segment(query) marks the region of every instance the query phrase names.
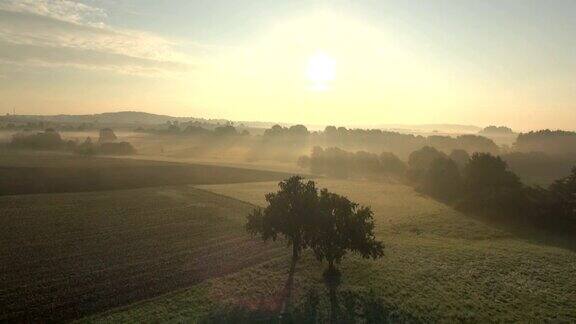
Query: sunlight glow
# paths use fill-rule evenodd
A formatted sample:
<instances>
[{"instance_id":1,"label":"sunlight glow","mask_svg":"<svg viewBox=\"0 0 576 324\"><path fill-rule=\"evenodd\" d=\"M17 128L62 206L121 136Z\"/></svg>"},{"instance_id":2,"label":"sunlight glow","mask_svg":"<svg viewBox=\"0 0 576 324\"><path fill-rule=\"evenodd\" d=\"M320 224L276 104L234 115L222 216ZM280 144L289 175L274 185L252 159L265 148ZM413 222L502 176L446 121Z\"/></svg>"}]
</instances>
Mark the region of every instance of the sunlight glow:
<instances>
[{"instance_id":1,"label":"sunlight glow","mask_svg":"<svg viewBox=\"0 0 576 324\"><path fill-rule=\"evenodd\" d=\"M319 51L313 55L309 58L306 73L308 79L312 82L311 89L317 91L324 91L329 89L329 83L335 79L336 75L336 62L333 58L322 52Z\"/></svg>"}]
</instances>

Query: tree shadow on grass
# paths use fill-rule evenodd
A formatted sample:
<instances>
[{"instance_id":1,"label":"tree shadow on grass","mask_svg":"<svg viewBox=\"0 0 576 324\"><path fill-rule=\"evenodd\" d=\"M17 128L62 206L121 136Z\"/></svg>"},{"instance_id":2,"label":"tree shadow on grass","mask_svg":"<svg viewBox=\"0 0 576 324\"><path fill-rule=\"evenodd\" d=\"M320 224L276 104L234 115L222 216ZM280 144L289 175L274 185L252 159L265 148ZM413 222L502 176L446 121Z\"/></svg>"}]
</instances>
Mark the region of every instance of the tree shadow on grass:
<instances>
[{"instance_id":1,"label":"tree shadow on grass","mask_svg":"<svg viewBox=\"0 0 576 324\"><path fill-rule=\"evenodd\" d=\"M523 221L516 218L510 218L503 214L489 213L491 214L469 211L465 211L454 208L461 214L485 225L507 233L514 237L534 244L550 246L565 249L576 253L576 239L572 236L565 234L554 233L541 228L537 228L536 225L532 224L527 220ZM452 208L454 207L447 205Z\"/></svg>"},{"instance_id":2,"label":"tree shadow on grass","mask_svg":"<svg viewBox=\"0 0 576 324\"><path fill-rule=\"evenodd\" d=\"M301 323L305 324L320 323L425 323L434 322L435 318L416 316L399 309L394 305L388 303L373 291L343 290L338 288L338 285L331 285L325 294L319 294L318 290L314 288L308 290L299 301L295 303L291 311L283 315L268 310L256 309L250 309L239 307L221 307L216 309L203 319L198 322L202 323Z\"/></svg>"}]
</instances>

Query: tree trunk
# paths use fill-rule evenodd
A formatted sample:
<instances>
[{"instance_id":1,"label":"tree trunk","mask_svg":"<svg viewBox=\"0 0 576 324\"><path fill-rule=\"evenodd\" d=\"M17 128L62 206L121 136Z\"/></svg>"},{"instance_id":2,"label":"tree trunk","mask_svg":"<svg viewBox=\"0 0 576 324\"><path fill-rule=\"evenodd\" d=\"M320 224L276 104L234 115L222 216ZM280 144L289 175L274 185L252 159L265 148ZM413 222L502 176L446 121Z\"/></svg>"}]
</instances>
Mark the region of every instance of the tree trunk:
<instances>
[{"instance_id":1,"label":"tree trunk","mask_svg":"<svg viewBox=\"0 0 576 324\"><path fill-rule=\"evenodd\" d=\"M293 251L292 255L290 268L289 275L284 288L284 299L282 305L281 313L284 314L290 310L292 305L292 294L294 278L295 270L296 265L298 258L299 245L295 241L293 244Z\"/></svg>"},{"instance_id":2,"label":"tree trunk","mask_svg":"<svg viewBox=\"0 0 576 324\"><path fill-rule=\"evenodd\" d=\"M331 309L330 316L330 323L334 324L337 323L338 302L337 297L337 283L336 278L331 278L328 285L330 298L330 305ZM330 261L329 264L328 273L332 276L336 276L336 270L333 261Z\"/></svg>"}]
</instances>

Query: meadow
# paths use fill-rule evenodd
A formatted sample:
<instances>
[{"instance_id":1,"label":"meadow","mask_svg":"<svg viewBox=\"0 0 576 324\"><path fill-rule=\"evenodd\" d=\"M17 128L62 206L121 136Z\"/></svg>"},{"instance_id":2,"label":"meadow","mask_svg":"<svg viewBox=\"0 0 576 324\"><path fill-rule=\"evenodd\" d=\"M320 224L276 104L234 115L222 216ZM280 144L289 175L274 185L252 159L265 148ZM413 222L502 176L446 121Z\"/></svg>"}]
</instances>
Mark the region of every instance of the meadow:
<instances>
[{"instance_id":1,"label":"meadow","mask_svg":"<svg viewBox=\"0 0 576 324\"><path fill-rule=\"evenodd\" d=\"M377 261L367 261L354 256L347 257L341 266L343 277L342 289L364 292L371 290L383 298L387 308L422 322L452 322L456 321L477 322L524 322L528 321L571 322L576 320L576 283L571 279L576 268L576 255L573 249L553 239L529 230L511 230L460 213L444 205L420 195L405 185L352 181L319 179L318 184L373 208L375 212L376 234L386 245L384 258ZM83 319L87 322L132 321L198 321L209 310L222 304L235 305L250 308L275 308L286 276L289 262L289 255L282 255L245 269L220 277L211 278L189 288ZM264 194L276 189L276 182L200 186L199 188L259 205L264 204ZM310 254L306 253L297 267L295 281L296 296L300 296L312 287L323 292L322 267Z\"/></svg>"}]
</instances>

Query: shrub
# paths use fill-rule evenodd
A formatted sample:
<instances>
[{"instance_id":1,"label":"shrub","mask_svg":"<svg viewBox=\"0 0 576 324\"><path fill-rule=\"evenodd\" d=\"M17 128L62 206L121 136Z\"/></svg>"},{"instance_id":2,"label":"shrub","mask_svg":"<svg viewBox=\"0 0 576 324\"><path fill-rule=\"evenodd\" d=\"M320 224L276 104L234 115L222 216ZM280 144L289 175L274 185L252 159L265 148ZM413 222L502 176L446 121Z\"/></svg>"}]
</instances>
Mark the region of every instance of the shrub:
<instances>
[{"instance_id":1,"label":"shrub","mask_svg":"<svg viewBox=\"0 0 576 324\"><path fill-rule=\"evenodd\" d=\"M62 139L59 133L52 129L47 129L46 131L39 133L29 135L20 133L13 136L10 145L17 148L39 149L52 150L61 149L65 147L66 143Z\"/></svg>"}]
</instances>

